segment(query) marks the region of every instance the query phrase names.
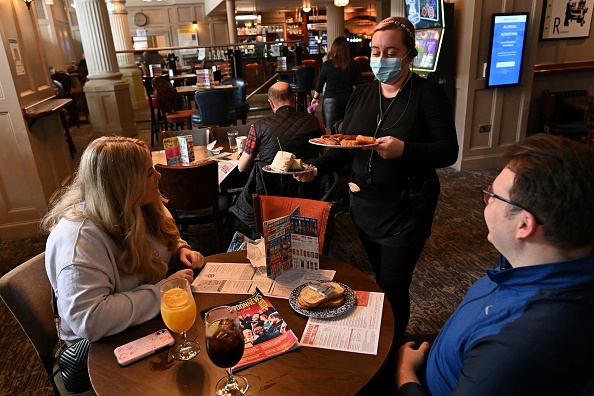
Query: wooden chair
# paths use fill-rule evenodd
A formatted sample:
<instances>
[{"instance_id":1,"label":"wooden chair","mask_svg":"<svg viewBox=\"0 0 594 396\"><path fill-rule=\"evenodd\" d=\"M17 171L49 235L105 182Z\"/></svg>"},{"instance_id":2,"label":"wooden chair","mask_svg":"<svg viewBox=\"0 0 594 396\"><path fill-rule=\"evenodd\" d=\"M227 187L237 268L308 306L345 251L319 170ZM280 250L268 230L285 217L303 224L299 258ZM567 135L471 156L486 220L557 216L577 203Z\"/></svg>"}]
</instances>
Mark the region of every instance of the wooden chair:
<instances>
[{"instance_id":1,"label":"wooden chair","mask_svg":"<svg viewBox=\"0 0 594 396\"><path fill-rule=\"evenodd\" d=\"M586 138L589 130L584 121L584 114L582 110L567 107L564 103L565 98L577 96L585 96L588 92L584 90L573 90L569 91L551 92L546 90L541 93L542 113L544 125L543 132L563 136L571 139L580 141Z\"/></svg>"},{"instance_id":2,"label":"wooden chair","mask_svg":"<svg viewBox=\"0 0 594 396\"><path fill-rule=\"evenodd\" d=\"M317 81L320 70L320 67L318 63L315 59L305 59L301 62L303 66L310 67L314 68L314 86Z\"/></svg>"},{"instance_id":3,"label":"wooden chair","mask_svg":"<svg viewBox=\"0 0 594 396\"><path fill-rule=\"evenodd\" d=\"M192 142L194 146L207 145L210 141L210 132L208 128L201 128L197 129L186 130L166 131L162 131L162 139L173 137L187 135L192 135Z\"/></svg>"},{"instance_id":4,"label":"wooden chair","mask_svg":"<svg viewBox=\"0 0 594 396\"><path fill-rule=\"evenodd\" d=\"M154 88L153 90L151 79L148 77L143 77L143 84L145 88L147 101L150 110L151 128L151 146L155 146L154 145L155 138L158 142L159 138L160 131L165 128L165 120L162 114L159 109L158 101L154 94Z\"/></svg>"},{"instance_id":5,"label":"wooden chair","mask_svg":"<svg viewBox=\"0 0 594 396\"><path fill-rule=\"evenodd\" d=\"M54 348L58 342L58 338L52 306L52 297L51 286L45 268L45 253L41 253L20 265L5 275L0 280L0 296L24 331L42 362L48 376L54 372L57 366ZM56 395L68 395L59 372L51 381ZM94 391L84 392L84 395L94 395Z\"/></svg>"},{"instance_id":6,"label":"wooden chair","mask_svg":"<svg viewBox=\"0 0 594 396\"><path fill-rule=\"evenodd\" d=\"M288 215L292 213L298 205L300 208L300 215L304 217L316 218L318 221L318 241L321 254L327 255L329 251L330 243L333 234L334 216L334 207L332 202L320 201L307 199L276 196L269 196L254 194L252 195L254 212L254 218L256 226L256 231L259 237L263 237L263 222L269 220Z\"/></svg>"},{"instance_id":7,"label":"wooden chair","mask_svg":"<svg viewBox=\"0 0 594 396\"><path fill-rule=\"evenodd\" d=\"M250 63L245 65L245 80L247 84L247 92L251 93L257 88L264 84L267 80L266 76L266 72L264 67L258 63Z\"/></svg>"},{"instance_id":8,"label":"wooden chair","mask_svg":"<svg viewBox=\"0 0 594 396\"><path fill-rule=\"evenodd\" d=\"M168 206L178 226L183 237L188 237L193 235L204 234L212 235L212 230L192 230L193 226L212 224L218 253L224 251L222 230L224 217L229 223L228 212L231 201L230 195L225 193L219 194L218 171L218 164L214 160L197 166L169 166L156 164L155 169L163 176L159 182L163 195L169 199Z\"/></svg>"},{"instance_id":9,"label":"wooden chair","mask_svg":"<svg viewBox=\"0 0 594 396\"><path fill-rule=\"evenodd\" d=\"M173 129L177 129L179 126L183 126L191 130L192 126L190 119L195 110L179 110L179 101L178 94L175 88L171 86L170 82L166 79L162 78L153 78L152 83L160 111L162 112L165 118L165 130L168 130L168 125L171 124Z\"/></svg>"}]
</instances>

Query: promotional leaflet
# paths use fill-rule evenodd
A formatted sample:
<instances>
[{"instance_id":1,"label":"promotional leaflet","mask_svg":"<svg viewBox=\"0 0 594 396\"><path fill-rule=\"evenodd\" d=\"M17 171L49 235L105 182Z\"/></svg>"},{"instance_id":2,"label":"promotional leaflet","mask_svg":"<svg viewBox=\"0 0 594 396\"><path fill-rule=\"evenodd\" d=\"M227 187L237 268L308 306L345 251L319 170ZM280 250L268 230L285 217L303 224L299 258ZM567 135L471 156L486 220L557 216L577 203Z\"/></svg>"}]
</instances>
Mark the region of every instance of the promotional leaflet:
<instances>
[{"instance_id":1,"label":"promotional leaflet","mask_svg":"<svg viewBox=\"0 0 594 396\"><path fill-rule=\"evenodd\" d=\"M286 271L296 268L312 270L319 270L318 220L314 218L300 217L300 210L298 206L291 215L286 216L262 222L266 249L266 258L267 274L270 278L274 279L281 274Z\"/></svg>"}]
</instances>

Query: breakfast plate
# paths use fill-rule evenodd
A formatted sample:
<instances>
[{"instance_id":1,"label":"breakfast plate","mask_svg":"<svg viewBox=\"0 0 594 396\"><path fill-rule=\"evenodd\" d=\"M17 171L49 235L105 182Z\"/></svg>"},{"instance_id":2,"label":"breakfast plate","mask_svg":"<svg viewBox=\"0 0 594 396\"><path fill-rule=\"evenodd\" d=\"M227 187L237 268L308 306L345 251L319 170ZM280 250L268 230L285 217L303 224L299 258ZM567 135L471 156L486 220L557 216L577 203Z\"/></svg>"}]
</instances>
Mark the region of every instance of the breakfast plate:
<instances>
[{"instance_id":1,"label":"breakfast plate","mask_svg":"<svg viewBox=\"0 0 594 396\"><path fill-rule=\"evenodd\" d=\"M316 145L330 148L343 149L357 149L377 146L377 143L363 145L349 146L343 146L338 143L339 144L334 144L326 143L330 140L319 138L313 138L308 140L310 143Z\"/></svg>"},{"instance_id":2,"label":"breakfast plate","mask_svg":"<svg viewBox=\"0 0 594 396\"><path fill-rule=\"evenodd\" d=\"M266 172L278 174L289 175L293 175L306 173L310 172L315 168L313 165L307 164L303 164L303 169L299 170L289 170L285 172L276 170L270 167L272 166L268 165L264 166L261 168Z\"/></svg>"},{"instance_id":3,"label":"breakfast plate","mask_svg":"<svg viewBox=\"0 0 594 396\"><path fill-rule=\"evenodd\" d=\"M344 288L344 302L341 306L335 307L326 307L306 309L299 307L297 300L300 293L303 288L314 282L307 282L295 288L291 293L289 297L289 303L292 309L298 313L305 316L314 318L325 319L337 317L349 312L355 306L356 298L354 292L350 287L340 282L335 282ZM329 282L327 281L321 280L318 282Z\"/></svg>"}]
</instances>

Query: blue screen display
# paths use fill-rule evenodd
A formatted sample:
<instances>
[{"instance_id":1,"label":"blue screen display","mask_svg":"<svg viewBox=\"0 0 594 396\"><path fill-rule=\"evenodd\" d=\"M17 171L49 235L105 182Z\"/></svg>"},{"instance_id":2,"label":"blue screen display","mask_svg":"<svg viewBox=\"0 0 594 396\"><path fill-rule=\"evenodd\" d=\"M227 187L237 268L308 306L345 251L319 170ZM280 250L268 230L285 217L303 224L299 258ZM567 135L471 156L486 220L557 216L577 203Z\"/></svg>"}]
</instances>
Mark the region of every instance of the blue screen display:
<instances>
[{"instance_id":1,"label":"blue screen display","mask_svg":"<svg viewBox=\"0 0 594 396\"><path fill-rule=\"evenodd\" d=\"M487 68L487 87L495 87L509 85L517 85L520 81L528 15L524 14L493 15L492 42L489 60Z\"/></svg>"}]
</instances>

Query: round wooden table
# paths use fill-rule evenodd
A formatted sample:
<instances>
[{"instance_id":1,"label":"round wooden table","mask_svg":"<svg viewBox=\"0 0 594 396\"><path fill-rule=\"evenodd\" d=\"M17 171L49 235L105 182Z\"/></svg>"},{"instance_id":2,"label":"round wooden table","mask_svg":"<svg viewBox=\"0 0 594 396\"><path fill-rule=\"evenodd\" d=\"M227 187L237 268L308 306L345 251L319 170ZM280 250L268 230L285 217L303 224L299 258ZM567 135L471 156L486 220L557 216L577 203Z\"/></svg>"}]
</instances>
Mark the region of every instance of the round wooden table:
<instances>
[{"instance_id":1,"label":"round wooden table","mask_svg":"<svg viewBox=\"0 0 594 396\"><path fill-rule=\"evenodd\" d=\"M119 334L105 338L91 344L89 359L89 373L94 389L98 395L127 395L148 394L152 396L163 395L212 395L217 381L225 375L224 370L215 366L209 359L205 349L204 324L199 317L187 337L201 343L202 352L188 363L170 359L170 350L164 351L124 367L118 366L113 351L116 347L165 327L160 316L141 325L132 327ZM391 353L394 328L394 320L389 303L384 299L381 329L377 355L371 355L307 347L303 347L239 371L251 383L247 395L287 395L312 394L345 395L354 394L380 375ZM345 283L354 289L381 292L376 283L365 274L349 264L322 255L321 268L336 270L335 280ZM286 299L270 298L272 303L300 339L308 319L295 313ZM217 305L222 305L242 299L247 295L216 294L194 294L198 311ZM208 262L248 262L243 251L207 256ZM175 334L176 342L180 342L179 334Z\"/></svg>"}]
</instances>

